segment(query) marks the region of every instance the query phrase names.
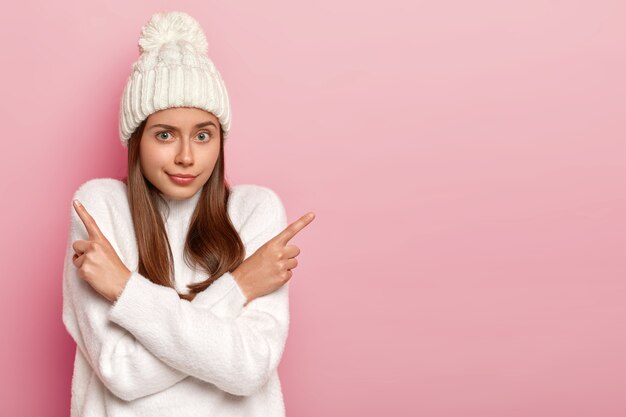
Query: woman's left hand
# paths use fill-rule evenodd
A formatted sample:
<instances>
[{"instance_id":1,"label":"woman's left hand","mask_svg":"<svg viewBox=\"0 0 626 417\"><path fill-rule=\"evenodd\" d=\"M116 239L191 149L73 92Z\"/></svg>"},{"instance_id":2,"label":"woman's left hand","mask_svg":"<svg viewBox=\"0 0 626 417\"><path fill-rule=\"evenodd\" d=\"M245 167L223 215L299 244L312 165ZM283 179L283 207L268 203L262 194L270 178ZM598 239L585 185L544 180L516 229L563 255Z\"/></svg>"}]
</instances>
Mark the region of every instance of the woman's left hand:
<instances>
[{"instance_id":1,"label":"woman's left hand","mask_svg":"<svg viewBox=\"0 0 626 417\"><path fill-rule=\"evenodd\" d=\"M76 252L73 257L73 263L78 269L78 275L104 297L111 302L116 301L131 275L131 271L123 263L110 243L101 231L93 218L82 204L76 199L73 204L76 211L85 226L89 236L89 240L77 240L73 242L73 248Z\"/></svg>"}]
</instances>

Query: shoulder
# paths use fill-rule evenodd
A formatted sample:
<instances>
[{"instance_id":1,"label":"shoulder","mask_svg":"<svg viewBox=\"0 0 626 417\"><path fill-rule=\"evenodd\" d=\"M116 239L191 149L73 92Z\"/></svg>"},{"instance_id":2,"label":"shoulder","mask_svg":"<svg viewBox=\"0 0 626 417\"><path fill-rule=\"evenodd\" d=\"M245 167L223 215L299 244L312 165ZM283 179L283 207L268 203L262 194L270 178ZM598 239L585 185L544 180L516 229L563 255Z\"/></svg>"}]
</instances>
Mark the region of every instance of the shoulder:
<instances>
[{"instance_id":1,"label":"shoulder","mask_svg":"<svg viewBox=\"0 0 626 417\"><path fill-rule=\"evenodd\" d=\"M90 179L79 185L77 189L75 194L80 194L85 196L91 193L108 193L113 192L115 193L126 192L126 185L120 180L113 178L93 178L95 179Z\"/></svg>"},{"instance_id":2,"label":"shoulder","mask_svg":"<svg viewBox=\"0 0 626 417\"><path fill-rule=\"evenodd\" d=\"M238 184L231 187L231 192L228 203L228 209L231 216L242 221L246 221L253 217L261 222L264 220L277 219L281 220L286 217L286 212L282 201L278 194L272 189L266 186L251 184Z\"/></svg>"},{"instance_id":3,"label":"shoulder","mask_svg":"<svg viewBox=\"0 0 626 417\"><path fill-rule=\"evenodd\" d=\"M126 195L127 191L126 185L120 180L113 178L93 178L95 179L90 179L79 185L74 194L77 198L82 197L86 199L91 199L95 197Z\"/></svg>"},{"instance_id":4,"label":"shoulder","mask_svg":"<svg viewBox=\"0 0 626 417\"><path fill-rule=\"evenodd\" d=\"M127 187L125 183L120 180L113 178L95 178L90 179L79 185L74 194L73 199L78 199L85 207L95 209L126 209L128 206Z\"/></svg>"},{"instance_id":5,"label":"shoulder","mask_svg":"<svg viewBox=\"0 0 626 417\"><path fill-rule=\"evenodd\" d=\"M256 205L266 203L282 203L281 199L273 189L265 186L253 184L239 184L231 187L231 195L230 197L233 201L233 203L244 204L251 204Z\"/></svg>"}]
</instances>

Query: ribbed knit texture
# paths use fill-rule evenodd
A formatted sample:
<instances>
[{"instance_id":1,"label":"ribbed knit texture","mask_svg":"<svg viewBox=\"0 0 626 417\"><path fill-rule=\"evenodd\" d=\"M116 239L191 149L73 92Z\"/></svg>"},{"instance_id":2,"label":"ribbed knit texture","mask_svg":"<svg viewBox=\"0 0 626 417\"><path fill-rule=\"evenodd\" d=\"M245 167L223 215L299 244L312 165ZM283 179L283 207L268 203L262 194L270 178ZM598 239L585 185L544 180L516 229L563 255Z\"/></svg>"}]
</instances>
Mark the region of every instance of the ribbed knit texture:
<instances>
[{"instance_id":1,"label":"ribbed knit texture","mask_svg":"<svg viewBox=\"0 0 626 417\"><path fill-rule=\"evenodd\" d=\"M123 146L127 147L130 136L149 115L157 111L173 107L195 107L208 111L218 118L222 127L224 140L230 131L231 117L229 97L221 75L208 55L208 41L198 21L184 12L172 11L155 13L143 28L138 42L140 57L133 65L120 99L119 126L119 135Z\"/></svg>"},{"instance_id":2,"label":"ribbed knit texture","mask_svg":"<svg viewBox=\"0 0 626 417\"><path fill-rule=\"evenodd\" d=\"M132 274L118 300L112 304L80 278L72 261L74 240L89 239L84 226L70 203L71 218L63 273L63 323L77 345L72 382L71 417L126 416L147 416L278 417L286 415L277 368L283 353L288 333L289 319L288 283L272 293L254 300L244 307L245 297L230 272L221 276L191 302L179 298L174 289L155 284L137 272L138 255L125 184L116 179L100 178L87 181L73 195L85 206ZM248 184L232 186L227 212L245 244L246 258L287 226L286 213L279 197L268 187ZM176 289L187 293L186 284L203 281L207 276L188 267L183 260L183 248L191 217L200 196L200 191L186 200L167 199L166 204L159 207L164 216L174 259Z\"/></svg>"}]
</instances>

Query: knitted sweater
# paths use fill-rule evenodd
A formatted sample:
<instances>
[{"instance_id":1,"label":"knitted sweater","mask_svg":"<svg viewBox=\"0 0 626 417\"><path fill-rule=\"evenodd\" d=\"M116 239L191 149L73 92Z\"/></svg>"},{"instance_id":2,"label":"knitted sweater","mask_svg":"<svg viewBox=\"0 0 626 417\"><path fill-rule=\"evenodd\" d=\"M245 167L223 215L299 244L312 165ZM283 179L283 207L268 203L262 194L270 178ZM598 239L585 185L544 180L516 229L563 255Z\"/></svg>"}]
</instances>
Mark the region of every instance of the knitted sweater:
<instances>
[{"instance_id":1,"label":"knitted sweater","mask_svg":"<svg viewBox=\"0 0 626 417\"><path fill-rule=\"evenodd\" d=\"M273 293L254 299L244 307L246 299L230 272L223 274L191 302L180 298L173 289L156 284L137 272L138 250L128 202L126 185L117 179L97 178L83 183L74 195L86 208L132 274L118 299L111 303L80 278L72 261L74 240L88 240L86 228L72 206L63 280L63 324L77 345L72 382L71 417L192 416L278 417L286 415L277 369L285 347L289 323L288 282ZM245 245L246 258L286 227L286 212L277 194L267 187L245 184L232 186L227 208L231 220ZM183 249L192 214L201 194L200 189L193 197L183 200L166 199L167 205L160 204L174 260L176 290L187 293L186 284L206 280L206 274L189 268L183 259Z\"/></svg>"}]
</instances>

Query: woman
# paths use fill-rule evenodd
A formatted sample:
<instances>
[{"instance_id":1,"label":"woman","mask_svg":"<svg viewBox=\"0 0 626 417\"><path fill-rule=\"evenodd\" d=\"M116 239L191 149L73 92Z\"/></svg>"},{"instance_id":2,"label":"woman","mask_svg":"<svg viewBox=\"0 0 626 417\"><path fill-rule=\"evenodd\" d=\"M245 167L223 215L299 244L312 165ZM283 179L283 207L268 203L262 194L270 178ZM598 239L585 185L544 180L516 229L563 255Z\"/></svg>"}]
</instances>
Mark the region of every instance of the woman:
<instances>
[{"instance_id":1,"label":"woman","mask_svg":"<svg viewBox=\"0 0 626 417\"><path fill-rule=\"evenodd\" d=\"M77 345L72 386L71 416L283 416L285 411L277 369L284 350L289 324L288 284L300 250L288 241L315 218L311 212L287 226L285 209L276 193L267 187L248 184L229 187L225 180L223 145L230 127L229 101L222 79L207 55L207 41L197 21L183 12L157 12L143 29L139 42L141 54L123 91L120 114L120 139L128 149L128 176L121 180L106 178L91 179L80 186L75 194L64 271L63 296L63 323Z\"/></svg>"}]
</instances>

